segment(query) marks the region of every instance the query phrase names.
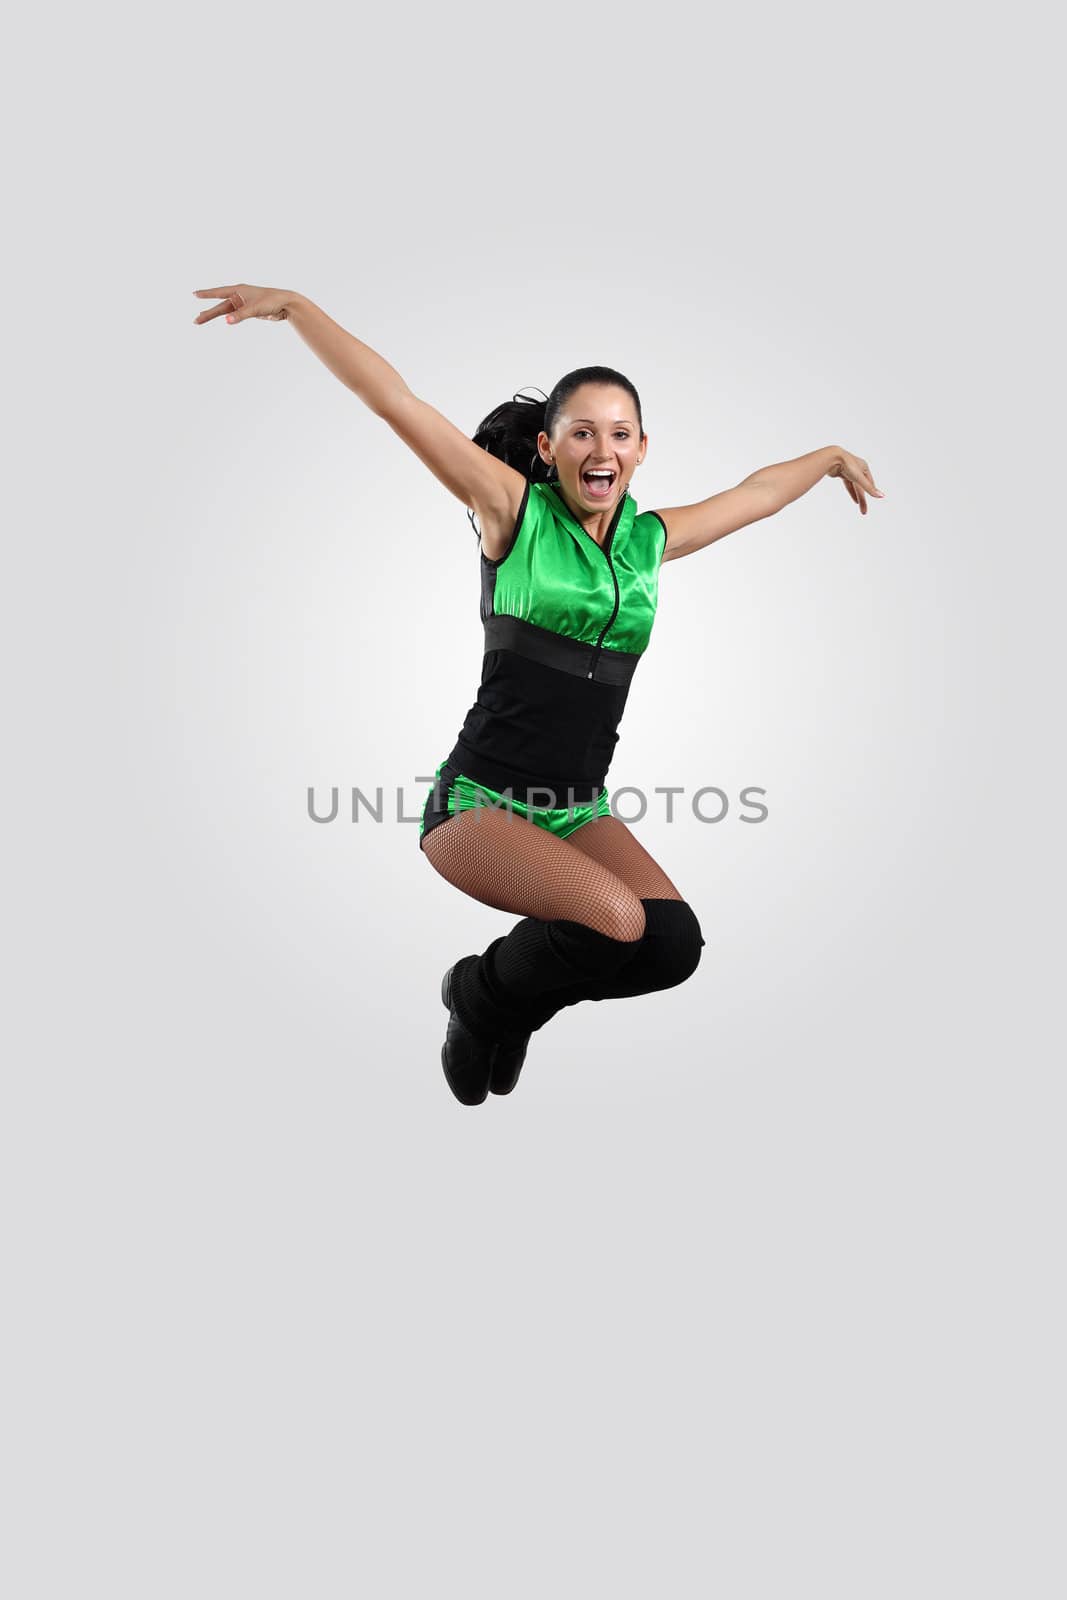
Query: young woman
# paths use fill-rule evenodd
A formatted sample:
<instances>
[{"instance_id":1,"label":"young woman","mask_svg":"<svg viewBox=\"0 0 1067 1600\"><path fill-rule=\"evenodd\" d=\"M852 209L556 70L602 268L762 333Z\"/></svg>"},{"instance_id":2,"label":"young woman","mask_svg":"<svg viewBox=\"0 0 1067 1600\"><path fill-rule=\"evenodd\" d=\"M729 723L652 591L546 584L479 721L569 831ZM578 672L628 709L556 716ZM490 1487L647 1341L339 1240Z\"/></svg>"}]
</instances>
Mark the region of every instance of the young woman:
<instances>
[{"instance_id":1,"label":"young woman","mask_svg":"<svg viewBox=\"0 0 1067 1600\"><path fill-rule=\"evenodd\" d=\"M442 998L450 1013L441 1058L449 1088L463 1104L474 1105L515 1088L531 1034L571 1003L645 994L678 985L694 974L704 942L697 917L676 886L609 806L604 784L634 669L647 646L656 611L659 567L781 509L826 476L838 476L864 515L867 494L881 497L865 461L833 445L759 470L735 487L691 506L639 513L629 490L648 448L637 390L611 367L586 367L567 374L540 404L519 394L488 415L471 440L409 389L394 368L300 293L237 283L194 293L223 301L194 320L289 320L324 364L402 438L480 524L481 618L485 632L482 683L453 749L438 767L420 819L420 846L435 870L464 893L523 919L483 952L459 958L443 976Z\"/></svg>"}]
</instances>

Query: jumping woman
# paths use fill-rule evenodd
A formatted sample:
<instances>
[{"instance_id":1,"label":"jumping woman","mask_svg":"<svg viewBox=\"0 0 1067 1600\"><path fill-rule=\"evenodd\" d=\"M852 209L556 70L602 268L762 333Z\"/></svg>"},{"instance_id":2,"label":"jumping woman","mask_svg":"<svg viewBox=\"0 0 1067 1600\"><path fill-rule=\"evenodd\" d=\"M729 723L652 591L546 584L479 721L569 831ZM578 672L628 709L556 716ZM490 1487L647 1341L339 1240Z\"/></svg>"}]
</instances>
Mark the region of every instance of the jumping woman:
<instances>
[{"instance_id":1,"label":"jumping woman","mask_svg":"<svg viewBox=\"0 0 1067 1600\"><path fill-rule=\"evenodd\" d=\"M623 822L611 813L605 782L634 671L648 644L656 611L660 567L780 510L826 476L839 477L864 515L867 495L882 496L865 461L834 445L761 469L730 489L688 506L639 513L630 486L649 449L637 389L609 367L590 366L568 373L540 403L519 393L487 415L472 439L411 391L393 367L301 293L239 284L194 292L221 301L194 320L289 320L323 363L404 441L466 508L480 543L481 615L485 638L481 686L452 750L438 766L420 818L419 846L437 873L469 897L523 919L482 952L457 959L443 976L442 999L449 1015L441 1061L450 1090L466 1106L515 1088L531 1036L566 1005L646 994L678 985L695 973L704 941L697 916L672 881Z\"/></svg>"}]
</instances>

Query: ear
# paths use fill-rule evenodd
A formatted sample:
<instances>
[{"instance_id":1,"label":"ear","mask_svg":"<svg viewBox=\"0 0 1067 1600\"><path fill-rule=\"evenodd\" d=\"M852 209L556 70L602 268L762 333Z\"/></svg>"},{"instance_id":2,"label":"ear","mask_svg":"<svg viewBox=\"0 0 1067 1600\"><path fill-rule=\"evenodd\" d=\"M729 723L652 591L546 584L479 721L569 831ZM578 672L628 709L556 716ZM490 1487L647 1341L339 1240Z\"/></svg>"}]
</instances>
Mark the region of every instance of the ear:
<instances>
[{"instance_id":1,"label":"ear","mask_svg":"<svg viewBox=\"0 0 1067 1600\"><path fill-rule=\"evenodd\" d=\"M546 432L542 431L538 434L537 445L538 451L545 465L551 465L553 460L552 456L550 439Z\"/></svg>"}]
</instances>

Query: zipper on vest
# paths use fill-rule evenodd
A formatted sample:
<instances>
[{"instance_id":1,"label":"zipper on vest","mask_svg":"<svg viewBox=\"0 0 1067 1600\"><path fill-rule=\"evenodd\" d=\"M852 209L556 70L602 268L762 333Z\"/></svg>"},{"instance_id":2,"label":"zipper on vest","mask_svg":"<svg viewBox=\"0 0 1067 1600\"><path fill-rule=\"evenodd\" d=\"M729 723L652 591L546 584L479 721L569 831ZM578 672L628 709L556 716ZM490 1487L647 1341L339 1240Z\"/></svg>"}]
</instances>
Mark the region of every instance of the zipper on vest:
<instances>
[{"instance_id":1,"label":"zipper on vest","mask_svg":"<svg viewBox=\"0 0 1067 1600\"><path fill-rule=\"evenodd\" d=\"M607 537L603 546L598 545L607 560L614 584L615 596L614 607L611 616L601 632L594 650L594 655L591 667L587 674L587 681L593 679L604 638L616 619L620 605L621 596L617 575L610 557L610 547L630 493L627 489L618 503ZM582 534L596 545L596 541L568 511L568 518ZM557 496L562 505L562 498Z\"/></svg>"},{"instance_id":2,"label":"zipper on vest","mask_svg":"<svg viewBox=\"0 0 1067 1600\"><path fill-rule=\"evenodd\" d=\"M595 647L593 660L590 670L587 675L587 681L593 679L604 639L616 619L620 605L620 590L616 572L610 558L609 549L619 519L618 515L613 523L608 537L603 548L603 552L607 560L613 581L615 593L615 599L613 611L609 620L602 630Z\"/></svg>"},{"instance_id":3,"label":"zipper on vest","mask_svg":"<svg viewBox=\"0 0 1067 1600\"><path fill-rule=\"evenodd\" d=\"M617 576L614 568L611 564L609 556L609 562L615 589L615 602L612 614L602 631L596 644L591 668L588 674L588 680L593 678L605 636L614 622L618 613L620 602L620 591Z\"/></svg>"}]
</instances>

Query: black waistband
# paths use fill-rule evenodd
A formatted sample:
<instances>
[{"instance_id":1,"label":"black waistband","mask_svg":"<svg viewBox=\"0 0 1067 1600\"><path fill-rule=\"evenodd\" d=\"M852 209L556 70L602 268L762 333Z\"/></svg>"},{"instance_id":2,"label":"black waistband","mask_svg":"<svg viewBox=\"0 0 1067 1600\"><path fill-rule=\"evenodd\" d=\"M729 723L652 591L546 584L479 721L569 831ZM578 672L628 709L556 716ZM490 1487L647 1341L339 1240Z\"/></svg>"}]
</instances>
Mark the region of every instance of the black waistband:
<instances>
[{"instance_id":1,"label":"black waistband","mask_svg":"<svg viewBox=\"0 0 1067 1600\"><path fill-rule=\"evenodd\" d=\"M582 678L614 685L629 685L641 654L598 648L594 645L574 640L524 620L507 615L492 615L484 623L484 650L508 649L546 665Z\"/></svg>"},{"instance_id":2,"label":"black waistband","mask_svg":"<svg viewBox=\"0 0 1067 1600\"><path fill-rule=\"evenodd\" d=\"M504 764L473 749L460 736L446 760L438 783L447 788L459 773L502 794L510 792L512 798L541 808L546 807L563 809L578 804L595 804L604 785L604 781L575 780L549 774L539 774L536 778L529 772Z\"/></svg>"}]
</instances>

